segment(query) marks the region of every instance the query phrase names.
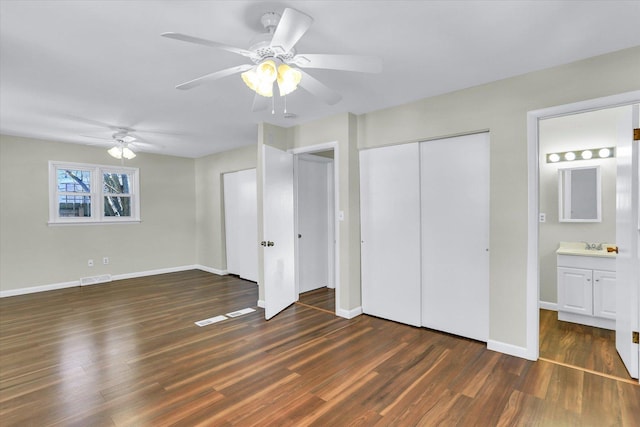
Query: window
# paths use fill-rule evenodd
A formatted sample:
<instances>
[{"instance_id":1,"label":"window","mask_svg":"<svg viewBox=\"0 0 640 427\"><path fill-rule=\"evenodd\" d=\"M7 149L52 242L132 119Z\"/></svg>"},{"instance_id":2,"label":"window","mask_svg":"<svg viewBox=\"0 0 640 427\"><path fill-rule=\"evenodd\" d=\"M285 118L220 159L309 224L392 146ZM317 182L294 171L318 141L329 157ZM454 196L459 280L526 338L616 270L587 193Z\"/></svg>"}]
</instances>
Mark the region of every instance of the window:
<instances>
[{"instance_id":1,"label":"window","mask_svg":"<svg viewBox=\"0 0 640 427\"><path fill-rule=\"evenodd\" d=\"M138 182L139 172L138 168L105 166L86 164L49 161L49 170L50 204L49 224L82 223L102 223L135 222L140 221L139 208L139 189Z\"/></svg>"}]
</instances>

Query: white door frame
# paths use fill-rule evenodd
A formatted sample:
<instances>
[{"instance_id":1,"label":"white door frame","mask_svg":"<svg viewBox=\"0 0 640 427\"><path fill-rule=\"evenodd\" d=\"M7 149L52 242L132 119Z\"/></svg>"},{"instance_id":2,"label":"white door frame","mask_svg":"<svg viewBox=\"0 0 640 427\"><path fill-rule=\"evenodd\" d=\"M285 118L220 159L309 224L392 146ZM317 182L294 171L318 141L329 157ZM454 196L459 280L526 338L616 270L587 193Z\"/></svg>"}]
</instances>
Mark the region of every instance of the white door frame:
<instances>
[{"instance_id":1,"label":"white door frame","mask_svg":"<svg viewBox=\"0 0 640 427\"><path fill-rule=\"evenodd\" d=\"M538 212L539 208L539 141L538 122L543 119L633 104L640 102L640 90L626 93L531 111L527 113L528 180L528 208L527 261L526 308L526 321L527 327L526 346L522 354L518 355L530 360L537 360L539 356L539 256L538 252L539 238Z\"/></svg>"},{"instance_id":2,"label":"white door frame","mask_svg":"<svg viewBox=\"0 0 640 427\"><path fill-rule=\"evenodd\" d=\"M335 290L335 305L334 312L339 314L341 305L340 300L340 239L339 214L339 162L338 143L335 141L303 147L299 147L288 150L288 152L295 155L302 154L310 154L316 152L333 150L334 155L333 162L333 180L334 186L333 190L334 200L333 206L334 214L334 241L335 241L333 254L334 258L333 267ZM297 178L294 174L294 194L297 194ZM298 264L297 251L297 239L295 239L296 242L295 261L296 268ZM296 271L296 289L299 290L299 284L298 282L299 276ZM297 213L295 217L297 231Z\"/></svg>"}]
</instances>

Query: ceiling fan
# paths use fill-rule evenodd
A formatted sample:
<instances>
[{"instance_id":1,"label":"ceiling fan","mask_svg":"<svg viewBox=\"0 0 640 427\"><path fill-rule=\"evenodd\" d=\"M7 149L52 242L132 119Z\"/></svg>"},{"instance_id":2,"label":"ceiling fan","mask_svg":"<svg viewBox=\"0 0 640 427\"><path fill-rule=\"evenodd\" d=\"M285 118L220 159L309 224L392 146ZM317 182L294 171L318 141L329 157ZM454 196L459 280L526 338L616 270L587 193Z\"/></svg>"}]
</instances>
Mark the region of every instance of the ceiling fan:
<instances>
[{"instance_id":1,"label":"ceiling fan","mask_svg":"<svg viewBox=\"0 0 640 427\"><path fill-rule=\"evenodd\" d=\"M267 107L267 98L272 97L277 82L278 91L281 96L291 93L299 86L332 106L341 100L342 96L301 69L310 68L372 73L379 73L383 67L380 58L369 56L333 54L302 54L296 52L295 45L311 26L313 20L310 16L291 8L286 8L282 14L271 12L265 13L260 20L266 31L254 38L249 49L238 48L209 40L169 31L160 35L164 37L211 47L235 53L245 57L251 62L214 72L180 84L175 88L184 90L229 76L241 73L243 81L256 92L252 111L258 111Z\"/></svg>"},{"instance_id":2,"label":"ceiling fan","mask_svg":"<svg viewBox=\"0 0 640 427\"><path fill-rule=\"evenodd\" d=\"M140 138L133 134L134 130L129 128L119 127L121 128L113 128L116 132L111 135L111 138L104 138L85 135L87 137L108 141L111 146L107 151L111 156L117 159L133 159L136 155L135 151L148 147L155 147L157 145L141 141ZM103 143L99 145L105 145L108 143Z\"/></svg>"}]
</instances>

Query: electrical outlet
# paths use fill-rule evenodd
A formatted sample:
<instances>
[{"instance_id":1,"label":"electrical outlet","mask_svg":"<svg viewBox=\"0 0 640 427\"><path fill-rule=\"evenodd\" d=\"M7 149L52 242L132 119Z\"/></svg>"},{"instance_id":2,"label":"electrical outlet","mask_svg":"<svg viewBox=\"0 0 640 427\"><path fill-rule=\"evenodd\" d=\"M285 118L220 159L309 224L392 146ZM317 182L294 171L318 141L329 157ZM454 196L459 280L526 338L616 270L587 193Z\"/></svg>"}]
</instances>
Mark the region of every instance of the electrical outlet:
<instances>
[{"instance_id":1,"label":"electrical outlet","mask_svg":"<svg viewBox=\"0 0 640 427\"><path fill-rule=\"evenodd\" d=\"M546 221L546 213L539 213L539 222L541 223L545 223Z\"/></svg>"},{"instance_id":2,"label":"electrical outlet","mask_svg":"<svg viewBox=\"0 0 640 427\"><path fill-rule=\"evenodd\" d=\"M103 265L108 265L109 263L109 258L107 257L103 257Z\"/></svg>"},{"instance_id":3,"label":"electrical outlet","mask_svg":"<svg viewBox=\"0 0 640 427\"><path fill-rule=\"evenodd\" d=\"M87 263L88 267L93 267L94 265L94 261L93 259L89 259Z\"/></svg>"}]
</instances>

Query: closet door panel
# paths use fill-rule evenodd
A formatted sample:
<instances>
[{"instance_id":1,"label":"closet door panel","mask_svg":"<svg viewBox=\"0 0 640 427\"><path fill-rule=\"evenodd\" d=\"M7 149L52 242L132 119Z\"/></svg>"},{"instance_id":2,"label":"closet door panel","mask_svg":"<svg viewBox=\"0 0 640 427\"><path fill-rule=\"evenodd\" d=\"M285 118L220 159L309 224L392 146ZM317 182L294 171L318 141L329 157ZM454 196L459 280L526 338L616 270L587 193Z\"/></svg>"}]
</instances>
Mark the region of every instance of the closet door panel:
<instances>
[{"instance_id":1,"label":"closet door panel","mask_svg":"<svg viewBox=\"0 0 640 427\"><path fill-rule=\"evenodd\" d=\"M225 233L227 270L230 274L238 274L241 278L257 282L258 264L257 212L257 201L256 168L241 171L228 173L223 175L224 197Z\"/></svg>"},{"instance_id":2,"label":"closet door panel","mask_svg":"<svg viewBox=\"0 0 640 427\"><path fill-rule=\"evenodd\" d=\"M362 307L364 313L416 326L421 325L420 298L421 291L420 278L420 170L419 147L418 143L400 145L360 151L360 185L362 284Z\"/></svg>"},{"instance_id":3,"label":"closet door panel","mask_svg":"<svg viewBox=\"0 0 640 427\"><path fill-rule=\"evenodd\" d=\"M482 133L421 143L421 197L422 227L422 325L431 328L483 341L488 341L489 314L489 133Z\"/></svg>"},{"instance_id":4,"label":"closet door panel","mask_svg":"<svg viewBox=\"0 0 640 427\"><path fill-rule=\"evenodd\" d=\"M225 232L225 236L227 272L231 274L240 274L240 245L238 237L239 223L239 213L240 209L237 189L238 185L238 177L237 173L225 173L223 176L224 198Z\"/></svg>"},{"instance_id":5,"label":"closet door panel","mask_svg":"<svg viewBox=\"0 0 640 427\"><path fill-rule=\"evenodd\" d=\"M257 194L256 169L250 169L237 172L238 178L238 193L240 209L238 213L239 227L238 232L239 248L240 246L239 261L240 268L238 274L244 279L257 282L258 278L258 253L259 247L257 227Z\"/></svg>"}]
</instances>

